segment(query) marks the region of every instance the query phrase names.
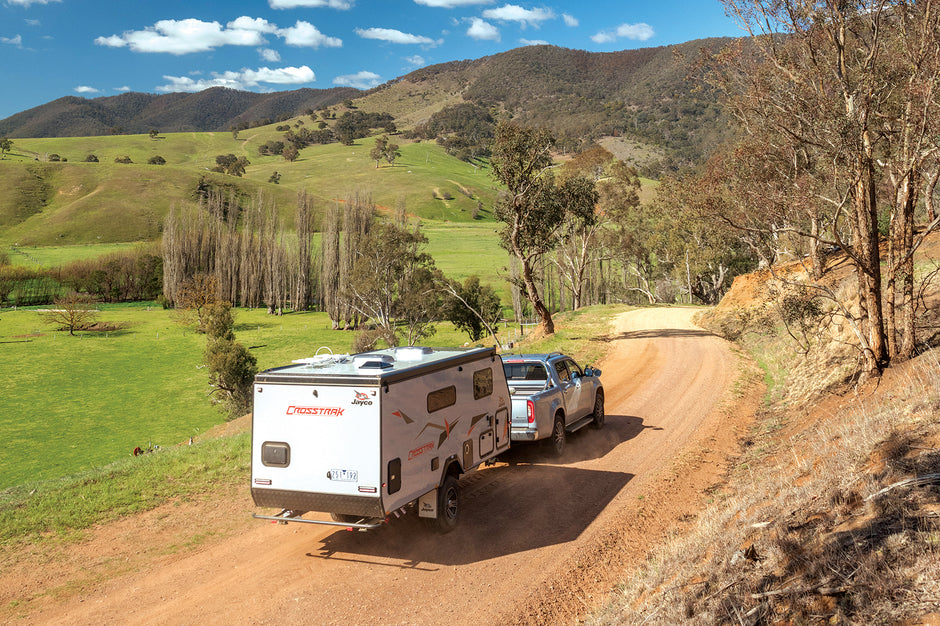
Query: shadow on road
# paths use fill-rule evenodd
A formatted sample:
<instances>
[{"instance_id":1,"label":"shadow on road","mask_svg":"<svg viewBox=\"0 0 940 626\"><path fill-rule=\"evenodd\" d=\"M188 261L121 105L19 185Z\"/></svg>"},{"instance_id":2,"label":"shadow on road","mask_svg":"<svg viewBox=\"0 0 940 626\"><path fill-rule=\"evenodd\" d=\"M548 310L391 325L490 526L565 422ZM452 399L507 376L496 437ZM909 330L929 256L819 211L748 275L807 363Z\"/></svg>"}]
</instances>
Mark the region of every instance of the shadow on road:
<instances>
[{"instance_id":1,"label":"shadow on road","mask_svg":"<svg viewBox=\"0 0 940 626\"><path fill-rule=\"evenodd\" d=\"M575 540L634 476L629 473L578 468L570 465L603 457L622 443L637 436L647 429L661 429L643 424L642 417L608 415L604 428L597 430L587 427L571 435L565 455L557 459L537 444L516 444L499 458L502 463L467 474L461 478L461 518L457 529L445 536L434 532L413 512L400 518L394 518L382 529L365 533L340 530L325 537L318 549L306 554L312 558L369 563L408 569L433 569L439 566L462 565Z\"/></svg>"},{"instance_id":2,"label":"shadow on road","mask_svg":"<svg viewBox=\"0 0 940 626\"><path fill-rule=\"evenodd\" d=\"M642 418L633 416L607 415L604 427L598 430L588 426L568 435L568 445L563 457L558 458L553 455L548 444L540 442L514 443L508 452L502 454L499 459L511 465L537 463L574 463L604 457L619 445L634 438L647 429L662 430L658 427L644 425Z\"/></svg>"},{"instance_id":3,"label":"shadow on road","mask_svg":"<svg viewBox=\"0 0 940 626\"><path fill-rule=\"evenodd\" d=\"M645 330L628 331L610 336L612 340L627 339L643 339L666 338L708 337L715 337L714 333L698 329L643 329Z\"/></svg>"},{"instance_id":4,"label":"shadow on road","mask_svg":"<svg viewBox=\"0 0 940 626\"><path fill-rule=\"evenodd\" d=\"M339 531L325 537L318 549L306 555L313 558L376 563L374 559L394 559L396 563L384 563L396 567L429 569L434 567L462 565L572 541L582 533L611 500L634 476L628 473L588 470L561 466L541 465L513 466L499 465L466 475L461 481L461 515L458 527L451 533L441 535L426 527L415 513L397 519L393 518L385 528L365 533Z\"/></svg>"}]
</instances>

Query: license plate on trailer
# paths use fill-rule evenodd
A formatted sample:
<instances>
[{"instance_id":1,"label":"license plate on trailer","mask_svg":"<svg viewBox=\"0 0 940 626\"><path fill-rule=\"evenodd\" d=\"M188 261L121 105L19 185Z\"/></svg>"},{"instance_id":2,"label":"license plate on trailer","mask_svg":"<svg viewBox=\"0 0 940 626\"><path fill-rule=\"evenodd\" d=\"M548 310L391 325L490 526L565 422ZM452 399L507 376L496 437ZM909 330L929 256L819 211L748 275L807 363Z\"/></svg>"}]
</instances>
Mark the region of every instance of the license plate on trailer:
<instances>
[{"instance_id":1,"label":"license plate on trailer","mask_svg":"<svg viewBox=\"0 0 940 626\"><path fill-rule=\"evenodd\" d=\"M333 481L348 482L358 482L358 471L354 470L336 469L331 469L328 473L328 479Z\"/></svg>"}]
</instances>

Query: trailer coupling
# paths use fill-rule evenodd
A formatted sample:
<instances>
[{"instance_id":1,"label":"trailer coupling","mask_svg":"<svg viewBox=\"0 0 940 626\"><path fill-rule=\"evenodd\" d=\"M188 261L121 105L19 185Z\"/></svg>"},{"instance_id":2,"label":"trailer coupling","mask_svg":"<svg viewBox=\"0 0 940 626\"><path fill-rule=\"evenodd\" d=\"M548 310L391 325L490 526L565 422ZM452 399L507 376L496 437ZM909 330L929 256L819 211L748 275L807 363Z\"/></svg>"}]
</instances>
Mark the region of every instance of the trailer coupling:
<instances>
[{"instance_id":1,"label":"trailer coupling","mask_svg":"<svg viewBox=\"0 0 940 626\"><path fill-rule=\"evenodd\" d=\"M379 528L385 521L384 519L368 518L362 518L354 522L343 522L320 520L306 519L302 517L305 511L294 511L289 509L285 509L276 515L266 515L252 514L252 518L275 521L280 524L284 524L291 522L314 524L340 527L345 528L354 528L364 530L369 530Z\"/></svg>"}]
</instances>

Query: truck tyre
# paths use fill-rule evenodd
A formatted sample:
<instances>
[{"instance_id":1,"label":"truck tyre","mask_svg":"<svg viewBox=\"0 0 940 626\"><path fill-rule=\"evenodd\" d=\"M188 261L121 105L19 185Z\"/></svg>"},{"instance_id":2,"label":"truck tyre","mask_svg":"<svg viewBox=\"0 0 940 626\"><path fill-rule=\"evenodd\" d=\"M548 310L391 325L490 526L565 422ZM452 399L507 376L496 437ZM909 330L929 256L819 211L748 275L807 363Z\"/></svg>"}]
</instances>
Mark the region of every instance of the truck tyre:
<instances>
[{"instance_id":1,"label":"truck tyre","mask_svg":"<svg viewBox=\"0 0 940 626\"><path fill-rule=\"evenodd\" d=\"M602 392L598 391L596 395L593 413L593 420L591 424L594 429L601 429L603 426L605 421L604 400L604 396Z\"/></svg>"},{"instance_id":2,"label":"truck tyre","mask_svg":"<svg viewBox=\"0 0 940 626\"><path fill-rule=\"evenodd\" d=\"M346 523L355 523L362 519L362 516L352 515L348 514L334 513L330 513L331 517L333 521L337 522Z\"/></svg>"},{"instance_id":3,"label":"truck tyre","mask_svg":"<svg viewBox=\"0 0 940 626\"><path fill-rule=\"evenodd\" d=\"M549 440L553 454L557 457L561 457L563 455L566 448L567 437L565 429L564 418L560 415L556 415L550 440Z\"/></svg>"},{"instance_id":4,"label":"truck tyre","mask_svg":"<svg viewBox=\"0 0 940 626\"><path fill-rule=\"evenodd\" d=\"M424 518L425 524L441 533L448 533L456 528L459 517L459 485L455 474L450 473L445 476L442 484L438 490L437 518Z\"/></svg>"}]
</instances>

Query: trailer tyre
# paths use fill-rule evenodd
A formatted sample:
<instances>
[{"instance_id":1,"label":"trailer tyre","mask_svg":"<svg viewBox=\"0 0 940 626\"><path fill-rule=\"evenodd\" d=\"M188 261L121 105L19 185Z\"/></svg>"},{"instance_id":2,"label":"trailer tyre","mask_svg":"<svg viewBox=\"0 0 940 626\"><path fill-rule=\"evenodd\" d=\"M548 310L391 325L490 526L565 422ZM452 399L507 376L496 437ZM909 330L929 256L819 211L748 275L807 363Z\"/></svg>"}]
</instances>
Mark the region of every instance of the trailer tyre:
<instances>
[{"instance_id":1,"label":"trailer tyre","mask_svg":"<svg viewBox=\"0 0 940 626\"><path fill-rule=\"evenodd\" d=\"M454 474L447 474L442 484L438 490L438 510L437 517L432 519L425 519L426 523L431 527L441 533L446 533L450 532L456 528L459 517L459 486L457 478Z\"/></svg>"},{"instance_id":2,"label":"trailer tyre","mask_svg":"<svg viewBox=\"0 0 940 626\"><path fill-rule=\"evenodd\" d=\"M567 441L567 436L565 428L564 419L562 415L556 415L550 440L549 440L553 454L557 457L561 457L565 452Z\"/></svg>"},{"instance_id":3,"label":"trailer tyre","mask_svg":"<svg viewBox=\"0 0 940 626\"><path fill-rule=\"evenodd\" d=\"M591 424L594 429L601 429L603 426L605 421L604 398L603 393L599 391L596 395L593 413L593 420Z\"/></svg>"},{"instance_id":4,"label":"trailer tyre","mask_svg":"<svg viewBox=\"0 0 940 626\"><path fill-rule=\"evenodd\" d=\"M331 517L333 521L343 523L355 523L362 519L362 516L352 515L348 514L334 513L330 513Z\"/></svg>"}]
</instances>

